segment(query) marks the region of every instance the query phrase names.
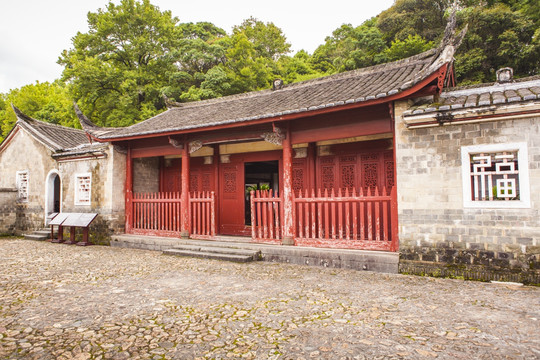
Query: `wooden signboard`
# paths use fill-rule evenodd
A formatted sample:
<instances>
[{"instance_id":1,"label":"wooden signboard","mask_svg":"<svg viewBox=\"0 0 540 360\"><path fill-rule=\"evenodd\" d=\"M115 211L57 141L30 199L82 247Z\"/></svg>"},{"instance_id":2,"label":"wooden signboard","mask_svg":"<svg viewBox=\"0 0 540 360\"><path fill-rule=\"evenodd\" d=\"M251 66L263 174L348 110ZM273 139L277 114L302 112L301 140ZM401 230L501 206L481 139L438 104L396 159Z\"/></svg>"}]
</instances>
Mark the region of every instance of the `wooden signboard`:
<instances>
[{"instance_id":1,"label":"wooden signboard","mask_svg":"<svg viewBox=\"0 0 540 360\"><path fill-rule=\"evenodd\" d=\"M49 225L54 225L59 226L63 224L63 223L67 218L69 214L67 213L58 213L49 223Z\"/></svg>"},{"instance_id":2,"label":"wooden signboard","mask_svg":"<svg viewBox=\"0 0 540 360\"><path fill-rule=\"evenodd\" d=\"M62 224L62 226L87 227L88 227L98 214L94 213L67 213L67 217Z\"/></svg>"}]
</instances>

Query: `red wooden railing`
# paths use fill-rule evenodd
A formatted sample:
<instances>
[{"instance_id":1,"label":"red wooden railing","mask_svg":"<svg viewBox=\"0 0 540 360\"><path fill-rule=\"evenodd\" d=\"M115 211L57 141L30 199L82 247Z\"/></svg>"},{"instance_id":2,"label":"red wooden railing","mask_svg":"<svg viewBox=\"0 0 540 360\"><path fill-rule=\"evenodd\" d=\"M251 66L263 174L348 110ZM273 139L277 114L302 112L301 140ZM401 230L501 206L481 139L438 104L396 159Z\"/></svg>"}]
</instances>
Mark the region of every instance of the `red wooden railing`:
<instances>
[{"instance_id":1,"label":"red wooden railing","mask_svg":"<svg viewBox=\"0 0 540 360\"><path fill-rule=\"evenodd\" d=\"M180 230L180 213L181 209L180 202L180 192L159 192L155 193L133 193L132 202L132 211L131 232L136 234L155 235L165 235L175 236Z\"/></svg>"},{"instance_id":2,"label":"red wooden railing","mask_svg":"<svg viewBox=\"0 0 540 360\"><path fill-rule=\"evenodd\" d=\"M210 192L194 192L190 194L190 233L191 237L202 238L211 238L216 235L215 220L215 196L213 191Z\"/></svg>"},{"instance_id":3,"label":"red wooden railing","mask_svg":"<svg viewBox=\"0 0 540 360\"><path fill-rule=\"evenodd\" d=\"M385 188L380 191L376 188L373 192L369 189L365 192L361 189L357 190L319 191L315 194L315 190L295 193L293 199L293 217L295 245L308 246L397 251L397 212L396 191L394 186L389 194ZM273 195L271 191L257 191L251 193L251 210L252 240L259 242L269 242L278 243L281 238L282 199Z\"/></svg>"},{"instance_id":4,"label":"red wooden railing","mask_svg":"<svg viewBox=\"0 0 540 360\"><path fill-rule=\"evenodd\" d=\"M131 201L132 207L129 233L144 235L159 236L169 236L178 237L181 230L181 192L158 192L156 193L134 193ZM190 233L193 237L204 238L210 238L215 236L215 197L214 192L194 192L190 194Z\"/></svg>"},{"instance_id":5,"label":"red wooden railing","mask_svg":"<svg viewBox=\"0 0 540 360\"><path fill-rule=\"evenodd\" d=\"M281 239L282 199L274 194L272 190L259 190L255 191L251 191L251 212L252 238L254 241L261 242L280 243L279 239Z\"/></svg>"},{"instance_id":6,"label":"red wooden railing","mask_svg":"<svg viewBox=\"0 0 540 360\"><path fill-rule=\"evenodd\" d=\"M389 194L384 187L381 192L376 187L373 192L368 188L365 193L362 188L358 192L354 189L334 192L334 190L321 192L307 191L297 193L293 199L295 224L294 233L296 245L305 246L330 247L393 251L397 251L397 218L396 191L394 186Z\"/></svg>"}]
</instances>

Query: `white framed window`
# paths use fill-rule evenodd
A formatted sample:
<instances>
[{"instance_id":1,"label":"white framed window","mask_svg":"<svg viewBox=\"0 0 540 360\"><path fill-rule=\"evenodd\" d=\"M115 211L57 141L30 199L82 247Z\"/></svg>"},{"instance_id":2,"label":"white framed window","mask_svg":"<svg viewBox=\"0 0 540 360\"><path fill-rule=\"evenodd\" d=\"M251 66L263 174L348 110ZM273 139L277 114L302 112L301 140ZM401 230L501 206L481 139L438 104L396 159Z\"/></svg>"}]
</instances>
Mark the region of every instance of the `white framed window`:
<instances>
[{"instance_id":1,"label":"white framed window","mask_svg":"<svg viewBox=\"0 0 540 360\"><path fill-rule=\"evenodd\" d=\"M75 175L75 205L90 205L91 201L91 175L89 172L84 174L79 174Z\"/></svg>"},{"instance_id":2,"label":"white framed window","mask_svg":"<svg viewBox=\"0 0 540 360\"><path fill-rule=\"evenodd\" d=\"M16 174L16 186L18 193L18 200L21 202L28 202L28 170L23 170L25 171L17 171Z\"/></svg>"},{"instance_id":3,"label":"white framed window","mask_svg":"<svg viewBox=\"0 0 540 360\"><path fill-rule=\"evenodd\" d=\"M506 144L498 144L467 146L461 148L463 193L464 207L477 208L530 208L529 170L528 165L527 143L508 143Z\"/></svg>"}]
</instances>

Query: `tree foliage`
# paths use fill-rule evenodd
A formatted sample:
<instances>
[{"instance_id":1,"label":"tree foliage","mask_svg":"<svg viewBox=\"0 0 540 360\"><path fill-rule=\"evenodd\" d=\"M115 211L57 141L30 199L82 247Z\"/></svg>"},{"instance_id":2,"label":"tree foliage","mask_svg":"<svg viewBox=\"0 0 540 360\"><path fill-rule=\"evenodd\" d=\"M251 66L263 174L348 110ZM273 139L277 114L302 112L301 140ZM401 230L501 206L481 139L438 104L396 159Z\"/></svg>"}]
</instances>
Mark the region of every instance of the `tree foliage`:
<instances>
[{"instance_id":1,"label":"tree foliage","mask_svg":"<svg viewBox=\"0 0 540 360\"><path fill-rule=\"evenodd\" d=\"M18 107L22 112L31 117L44 120L56 124L72 127L80 127L73 109L73 103L69 96L66 86L59 81L52 83L45 82L32 84L24 86L19 89L15 89L6 94L0 94L0 140L2 140L9 132L16 122L16 117L11 107L12 104Z\"/></svg>"}]
</instances>

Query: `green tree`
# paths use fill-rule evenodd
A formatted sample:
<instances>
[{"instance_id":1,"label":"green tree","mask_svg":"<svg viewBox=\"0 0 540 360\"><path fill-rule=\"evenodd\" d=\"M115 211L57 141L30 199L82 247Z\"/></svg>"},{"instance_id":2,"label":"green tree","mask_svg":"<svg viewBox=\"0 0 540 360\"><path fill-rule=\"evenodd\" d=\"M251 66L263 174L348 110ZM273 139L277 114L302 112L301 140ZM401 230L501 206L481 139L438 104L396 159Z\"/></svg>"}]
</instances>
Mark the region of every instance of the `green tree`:
<instances>
[{"instance_id":1,"label":"green tree","mask_svg":"<svg viewBox=\"0 0 540 360\"><path fill-rule=\"evenodd\" d=\"M385 51L388 61L393 61L409 57L423 52L428 50L434 46L433 41L427 41L420 36L421 35L410 35L404 40L396 40L392 42L390 47Z\"/></svg>"},{"instance_id":2,"label":"green tree","mask_svg":"<svg viewBox=\"0 0 540 360\"><path fill-rule=\"evenodd\" d=\"M491 7L477 6L466 8L459 14L462 22L469 24L469 30L463 42L456 55L456 73L458 80L462 83L487 82L495 80L495 71L500 68L508 66L514 68L514 73L517 77L533 75L540 71L540 66L538 60L540 56L540 43L538 27L533 21L520 11L514 11L505 4L496 4Z\"/></svg>"},{"instance_id":3,"label":"green tree","mask_svg":"<svg viewBox=\"0 0 540 360\"><path fill-rule=\"evenodd\" d=\"M244 20L242 24L233 28L233 36L242 33L245 35L248 41L252 43L257 56L274 60L278 60L280 57L289 53L291 45L286 40L286 38L281 29L276 26L272 23L264 23L252 17L251 18Z\"/></svg>"},{"instance_id":4,"label":"green tree","mask_svg":"<svg viewBox=\"0 0 540 360\"><path fill-rule=\"evenodd\" d=\"M447 9L451 6L454 0L396 0L393 6L378 15L377 27L381 30L387 42L398 40L404 41L410 36L419 35L428 41L433 41L440 38L444 31L446 24L445 14Z\"/></svg>"},{"instance_id":5,"label":"green tree","mask_svg":"<svg viewBox=\"0 0 540 360\"><path fill-rule=\"evenodd\" d=\"M52 123L70 127L80 127L76 116L73 109L73 104L66 87L61 82L57 81L53 83L44 82L32 84L24 86L19 89L14 89L5 94L0 94L0 141L4 138L14 125L16 121L16 116L12 109L11 104L17 106L22 112L31 117Z\"/></svg>"},{"instance_id":6,"label":"green tree","mask_svg":"<svg viewBox=\"0 0 540 360\"><path fill-rule=\"evenodd\" d=\"M376 26L376 19L371 19L356 28L349 24L344 24L333 32L331 36L327 37L324 45L319 46L315 51L313 57L313 67L318 70L329 73L338 71L340 72L369 66L385 62L387 60L384 52L387 47L382 34Z\"/></svg>"},{"instance_id":7,"label":"green tree","mask_svg":"<svg viewBox=\"0 0 540 360\"><path fill-rule=\"evenodd\" d=\"M170 79L178 70L175 64L178 59L174 57L175 51L179 46L180 35L176 25L178 21L169 11L162 12L148 1L122 0L118 6L110 2L105 10L100 9L95 13L88 13L89 32L79 33L73 38L73 49L63 52L58 62L65 67L62 78L70 83L73 95L85 112L100 125L109 126L124 126L156 114L164 108L161 89L169 84Z\"/></svg>"}]
</instances>

